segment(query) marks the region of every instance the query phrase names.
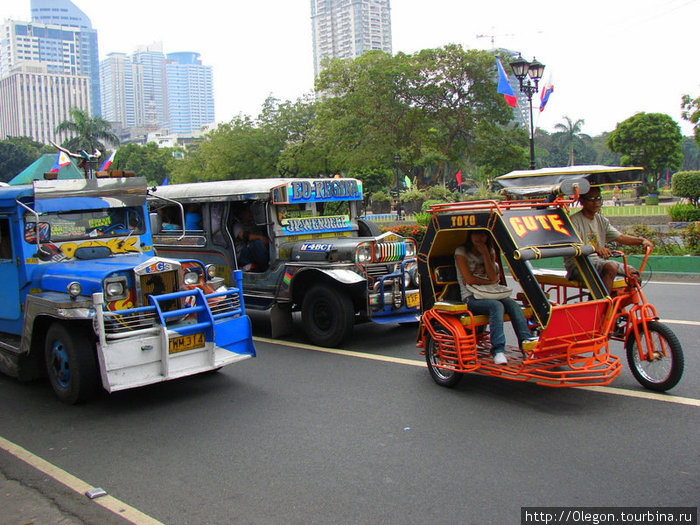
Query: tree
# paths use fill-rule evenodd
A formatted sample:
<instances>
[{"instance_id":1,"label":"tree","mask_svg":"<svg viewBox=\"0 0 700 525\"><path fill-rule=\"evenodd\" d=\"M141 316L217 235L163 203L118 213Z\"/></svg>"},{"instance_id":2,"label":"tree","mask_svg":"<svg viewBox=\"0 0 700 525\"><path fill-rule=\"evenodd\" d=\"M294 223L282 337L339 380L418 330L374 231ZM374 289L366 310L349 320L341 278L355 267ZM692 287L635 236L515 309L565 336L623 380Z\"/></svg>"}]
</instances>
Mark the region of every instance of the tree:
<instances>
[{"instance_id":1,"label":"tree","mask_svg":"<svg viewBox=\"0 0 700 525\"><path fill-rule=\"evenodd\" d=\"M111 124L107 121L99 117L90 117L88 111L75 107L69 111L72 120L63 121L56 128L56 133L65 133L72 134L73 137L63 142L62 146L73 152L78 152L83 150L91 154L96 149L103 153L107 150L105 143L115 146L119 145L119 138L111 131Z\"/></svg>"},{"instance_id":2,"label":"tree","mask_svg":"<svg viewBox=\"0 0 700 525\"><path fill-rule=\"evenodd\" d=\"M700 147L700 97L693 99L688 94L682 96L682 118L694 125L694 137L696 142Z\"/></svg>"},{"instance_id":3,"label":"tree","mask_svg":"<svg viewBox=\"0 0 700 525\"><path fill-rule=\"evenodd\" d=\"M35 141L29 137L7 137L7 139L0 141L0 181L7 182L13 178L33 162L38 159L41 154L46 151L44 146L40 143ZM56 150L52 148L47 152L52 152Z\"/></svg>"},{"instance_id":4,"label":"tree","mask_svg":"<svg viewBox=\"0 0 700 525\"><path fill-rule=\"evenodd\" d=\"M145 177L149 184L161 184L164 180L170 174L172 169L174 148L159 148L156 143L151 142L144 146L135 144L128 144L120 147L115 156L113 165L120 169L135 171L136 175Z\"/></svg>"},{"instance_id":5,"label":"tree","mask_svg":"<svg viewBox=\"0 0 700 525\"><path fill-rule=\"evenodd\" d=\"M585 122L583 119L579 119L574 122L568 116L564 116L565 123L557 123L554 128L562 133L562 140L569 153L568 162L567 166L571 166L575 165L575 145L583 140L583 136L590 140L589 136L581 133L582 127Z\"/></svg>"},{"instance_id":6,"label":"tree","mask_svg":"<svg viewBox=\"0 0 700 525\"><path fill-rule=\"evenodd\" d=\"M659 176L667 169L674 171L680 167L683 161L681 145L682 139L680 128L672 118L665 114L641 112L618 124L615 130L609 134L607 145L613 151L621 154L621 164L625 166L640 166L644 168L648 191L657 191Z\"/></svg>"}]
</instances>

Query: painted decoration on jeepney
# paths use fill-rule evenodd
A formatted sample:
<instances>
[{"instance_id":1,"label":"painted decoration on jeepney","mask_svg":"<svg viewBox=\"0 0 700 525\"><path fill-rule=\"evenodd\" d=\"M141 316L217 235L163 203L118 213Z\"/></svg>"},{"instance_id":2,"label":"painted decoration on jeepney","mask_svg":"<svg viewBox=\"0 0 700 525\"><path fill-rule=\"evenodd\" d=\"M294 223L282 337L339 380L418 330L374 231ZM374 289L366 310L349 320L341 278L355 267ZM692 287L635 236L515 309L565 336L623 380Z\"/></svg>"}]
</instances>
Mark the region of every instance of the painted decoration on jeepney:
<instances>
[{"instance_id":1,"label":"painted decoration on jeepney","mask_svg":"<svg viewBox=\"0 0 700 525\"><path fill-rule=\"evenodd\" d=\"M530 209L522 210L509 210L503 213L503 220L511 235L519 247L557 245L561 244L582 243L564 210L560 208L545 208L537 210Z\"/></svg>"},{"instance_id":2,"label":"painted decoration on jeepney","mask_svg":"<svg viewBox=\"0 0 700 525\"><path fill-rule=\"evenodd\" d=\"M111 254L141 253L139 246L140 237L133 237L129 238L112 238L107 240L76 242L52 243L42 243L42 253L34 253L34 257L27 258L25 264L35 264L40 261L49 262L60 262L66 260L73 259L77 250L81 248L107 248ZM25 241L28 233L25 230Z\"/></svg>"},{"instance_id":3,"label":"painted decoration on jeepney","mask_svg":"<svg viewBox=\"0 0 700 525\"><path fill-rule=\"evenodd\" d=\"M354 179L322 179L320 180L304 180L292 181L284 185L273 189L273 204L286 204L312 202L345 201L362 201L362 182Z\"/></svg>"},{"instance_id":4,"label":"painted decoration on jeepney","mask_svg":"<svg viewBox=\"0 0 700 525\"><path fill-rule=\"evenodd\" d=\"M332 250L334 244L326 243L304 243L300 249L301 251L316 252L327 252Z\"/></svg>"},{"instance_id":5,"label":"painted decoration on jeepney","mask_svg":"<svg viewBox=\"0 0 700 525\"><path fill-rule=\"evenodd\" d=\"M285 235L299 235L311 233L318 233L344 231L348 231L352 229L352 225L349 216L345 215L341 216L333 216L315 217L292 219L283 219L281 223L283 231Z\"/></svg>"}]
</instances>

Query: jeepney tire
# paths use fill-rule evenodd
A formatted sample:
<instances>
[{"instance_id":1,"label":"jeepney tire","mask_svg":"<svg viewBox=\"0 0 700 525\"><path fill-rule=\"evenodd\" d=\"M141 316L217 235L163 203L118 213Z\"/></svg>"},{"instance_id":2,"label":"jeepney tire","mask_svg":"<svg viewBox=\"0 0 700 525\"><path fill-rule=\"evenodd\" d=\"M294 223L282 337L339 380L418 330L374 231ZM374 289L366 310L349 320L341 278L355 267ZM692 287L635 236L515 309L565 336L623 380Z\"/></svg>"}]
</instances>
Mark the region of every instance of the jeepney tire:
<instances>
[{"instance_id":1,"label":"jeepney tire","mask_svg":"<svg viewBox=\"0 0 700 525\"><path fill-rule=\"evenodd\" d=\"M366 219L358 219L358 235L361 237L376 237L382 234L379 226L373 221Z\"/></svg>"},{"instance_id":2,"label":"jeepney tire","mask_svg":"<svg viewBox=\"0 0 700 525\"><path fill-rule=\"evenodd\" d=\"M681 344L673 331L665 325L656 321L648 321L647 326L650 335L656 344L662 343L668 350L668 356L652 361L640 360L636 339L633 332L630 333L626 342L626 349L628 364L636 380L645 388L656 391L666 391L677 385L683 375L684 367L684 356ZM642 343L646 348L646 342L644 338L643 327L639 327Z\"/></svg>"},{"instance_id":3,"label":"jeepney tire","mask_svg":"<svg viewBox=\"0 0 700 525\"><path fill-rule=\"evenodd\" d=\"M430 333L426 334L425 353L425 357L429 372L432 378L438 385L450 388L455 387L462 379L464 374L457 372L436 367L440 360L438 355L439 349L439 343L434 340Z\"/></svg>"},{"instance_id":4,"label":"jeepney tire","mask_svg":"<svg viewBox=\"0 0 700 525\"><path fill-rule=\"evenodd\" d=\"M44 354L48 378L57 397L66 404L74 404L82 402L95 395L99 385L99 375L95 347L85 328L58 322L53 322L46 333Z\"/></svg>"},{"instance_id":5,"label":"jeepney tire","mask_svg":"<svg viewBox=\"0 0 700 525\"><path fill-rule=\"evenodd\" d=\"M316 285L305 294L302 304L302 324L305 332L313 344L326 347L334 347L339 345L351 334L354 324L354 309L351 297L328 285Z\"/></svg>"}]
</instances>

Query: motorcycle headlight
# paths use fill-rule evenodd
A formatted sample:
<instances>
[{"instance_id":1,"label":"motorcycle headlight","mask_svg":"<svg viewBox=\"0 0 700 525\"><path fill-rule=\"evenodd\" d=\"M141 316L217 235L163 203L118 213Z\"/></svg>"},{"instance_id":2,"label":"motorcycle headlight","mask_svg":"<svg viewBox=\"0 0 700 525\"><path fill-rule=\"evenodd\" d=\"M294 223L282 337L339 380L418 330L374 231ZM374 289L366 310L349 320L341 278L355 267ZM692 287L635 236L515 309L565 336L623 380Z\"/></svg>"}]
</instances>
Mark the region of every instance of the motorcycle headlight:
<instances>
[{"instance_id":1,"label":"motorcycle headlight","mask_svg":"<svg viewBox=\"0 0 700 525\"><path fill-rule=\"evenodd\" d=\"M371 244L367 243L363 243L357 246L355 257L356 262L363 264L371 262L372 258L372 249Z\"/></svg>"},{"instance_id":2,"label":"motorcycle headlight","mask_svg":"<svg viewBox=\"0 0 700 525\"><path fill-rule=\"evenodd\" d=\"M113 301L125 298L127 295L127 282L126 277L118 277L114 278L105 279L104 288L105 299L108 301Z\"/></svg>"}]
</instances>

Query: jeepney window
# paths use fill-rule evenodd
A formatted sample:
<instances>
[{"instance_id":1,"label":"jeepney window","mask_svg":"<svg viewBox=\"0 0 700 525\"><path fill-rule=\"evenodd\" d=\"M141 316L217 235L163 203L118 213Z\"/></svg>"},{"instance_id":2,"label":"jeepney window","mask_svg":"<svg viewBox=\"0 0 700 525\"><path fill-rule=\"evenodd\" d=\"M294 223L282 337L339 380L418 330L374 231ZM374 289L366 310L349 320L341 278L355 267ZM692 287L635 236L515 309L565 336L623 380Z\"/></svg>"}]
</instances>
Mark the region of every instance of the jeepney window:
<instances>
[{"instance_id":1,"label":"jeepney window","mask_svg":"<svg viewBox=\"0 0 700 525\"><path fill-rule=\"evenodd\" d=\"M326 202L316 202L317 212L317 216L321 217L334 216L351 216L352 201L330 201Z\"/></svg>"},{"instance_id":2,"label":"jeepney window","mask_svg":"<svg viewBox=\"0 0 700 525\"><path fill-rule=\"evenodd\" d=\"M35 216L29 213L25 214L24 236L26 241L32 243L36 242L37 231L41 242L51 241L55 242L62 241L131 235L139 235L145 232L144 225L143 210L139 207L126 207L122 208L110 208L69 212L48 213L40 215L38 226Z\"/></svg>"},{"instance_id":3,"label":"jeepney window","mask_svg":"<svg viewBox=\"0 0 700 525\"><path fill-rule=\"evenodd\" d=\"M0 218L0 259L5 260L12 259L12 250L10 233L9 220L6 218Z\"/></svg>"},{"instance_id":4,"label":"jeepney window","mask_svg":"<svg viewBox=\"0 0 700 525\"><path fill-rule=\"evenodd\" d=\"M210 205L211 237L211 239L213 244L221 246L227 246L225 227L225 214L228 203L214 203Z\"/></svg>"},{"instance_id":5,"label":"jeepney window","mask_svg":"<svg viewBox=\"0 0 700 525\"><path fill-rule=\"evenodd\" d=\"M300 204L278 205L277 208L277 220L280 225L285 224L287 219L295 219L308 217L312 217L314 214L312 203Z\"/></svg>"}]
</instances>

